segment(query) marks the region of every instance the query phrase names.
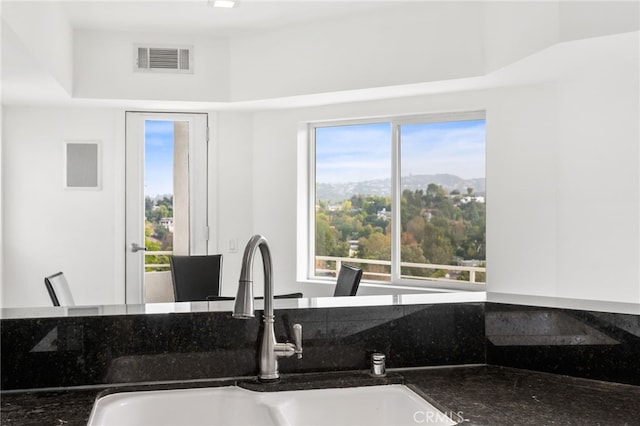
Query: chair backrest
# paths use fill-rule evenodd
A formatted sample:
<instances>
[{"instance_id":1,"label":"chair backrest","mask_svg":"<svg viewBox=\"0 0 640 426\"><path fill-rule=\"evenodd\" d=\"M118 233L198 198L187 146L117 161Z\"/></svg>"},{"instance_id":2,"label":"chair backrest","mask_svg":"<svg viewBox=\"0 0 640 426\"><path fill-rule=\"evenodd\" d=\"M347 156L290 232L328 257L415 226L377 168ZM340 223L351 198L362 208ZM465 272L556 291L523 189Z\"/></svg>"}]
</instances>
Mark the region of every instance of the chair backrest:
<instances>
[{"instance_id":1,"label":"chair backrest","mask_svg":"<svg viewBox=\"0 0 640 426\"><path fill-rule=\"evenodd\" d=\"M222 254L215 255L193 256L171 256L170 259L175 302L193 301L206 301L208 296L219 296L222 264Z\"/></svg>"},{"instance_id":2,"label":"chair backrest","mask_svg":"<svg viewBox=\"0 0 640 426\"><path fill-rule=\"evenodd\" d=\"M334 296L355 296L357 292L360 281L362 277L362 269L351 266L343 263L339 272L335 289Z\"/></svg>"},{"instance_id":3,"label":"chair backrest","mask_svg":"<svg viewBox=\"0 0 640 426\"><path fill-rule=\"evenodd\" d=\"M54 306L74 306L75 304L67 281L62 271L58 273L45 277L44 282Z\"/></svg>"}]
</instances>

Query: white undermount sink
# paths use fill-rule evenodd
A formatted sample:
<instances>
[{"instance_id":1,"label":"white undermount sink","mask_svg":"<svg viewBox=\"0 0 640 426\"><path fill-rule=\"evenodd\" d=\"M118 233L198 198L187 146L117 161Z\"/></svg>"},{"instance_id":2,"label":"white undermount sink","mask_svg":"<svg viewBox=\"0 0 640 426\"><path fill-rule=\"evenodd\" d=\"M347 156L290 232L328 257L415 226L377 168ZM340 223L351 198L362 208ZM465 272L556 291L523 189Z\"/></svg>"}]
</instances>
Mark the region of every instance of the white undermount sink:
<instances>
[{"instance_id":1,"label":"white undermount sink","mask_svg":"<svg viewBox=\"0 0 640 426\"><path fill-rule=\"evenodd\" d=\"M422 422L431 425L452 425L456 423L406 386L402 385L386 385L349 388L340 388L270 392L256 392L233 386L220 387L114 393L98 399L94 405L88 426L136 426L151 425L155 426L184 425L232 426L311 425L315 426L326 425L415 425Z\"/></svg>"}]
</instances>

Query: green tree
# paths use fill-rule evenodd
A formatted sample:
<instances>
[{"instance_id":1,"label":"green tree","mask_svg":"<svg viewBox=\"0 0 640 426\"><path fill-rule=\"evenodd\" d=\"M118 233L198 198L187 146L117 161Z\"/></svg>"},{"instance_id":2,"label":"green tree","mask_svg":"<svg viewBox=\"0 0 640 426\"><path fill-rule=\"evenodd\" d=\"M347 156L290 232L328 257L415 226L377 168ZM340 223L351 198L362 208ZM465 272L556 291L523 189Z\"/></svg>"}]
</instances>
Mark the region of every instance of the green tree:
<instances>
[{"instance_id":1,"label":"green tree","mask_svg":"<svg viewBox=\"0 0 640 426\"><path fill-rule=\"evenodd\" d=\"M418 244L422 242L424 238L425 230L425 219L420 215L414 217L407 223L406 228L406 232L412 235L415 240Z\"/></svg>"},{"instance_id":2,"label":"green tree","mask_svg":"<svg viewBox=\"0 0 640 426\"><path fill-rule=\"evenodd\" d=\"M148 196L146 196L145 199L145 211L147 214L153 209L154 205L154 201Z\"/></svg>"},{"instance_id":3,"label":"green tree","mask_svg":"<svg viewBox=\"0 0 640 426\"><path fill-rule=\"evenodd\" d=\"M165 227L161 225L156 225L154 228L154 234L156 238L163 241L169 232L169 230Z\"/></svg>"},{"instance_id":4,"label":"green tree","mask_svg":"<svg viewBox=\"0 0 640 426\"><path fill-rule=\"evenodd\" d=\"M354 209L363 209L365 204L364 197L361 195L353 195L350 200Z\"/></svg>"},{"instance_id":5,"label":"green tree","mask_svg":"<svg viewBox=\"0 0 640 426\"><path fill-rule=\"evenodd\" d=\"M374 232L367 238L363 238L359 239L359 249L360 257L367 259L386 260L390 260L391 248L391 243L390 236L379 232Z\"/></svg>"},{"instance_id":6,"label":"green tree","mask_svg":"<svg viewBox=\"0 0 640 426\"><path fill-rule=\"evenodd\" d=\"M316 223L315 254L321 256L328 256L332 252L335 245L335 237L334 232L329 223L329 219L325 213L316 213Z\"/></svg>"},{"instance_id":7,"label":"green tree","mask_svg":"<svg viewBox=\"0 0 640 426\"><path fill-rule=\"evenodd\" d=\"M463 203L460 191L455 190L448 194L446 189L432 182L426 188L414 190L404 190L400 201L401 257L402 262L419 263L455 264L456 258L485 260L485 226L486 208L484 203L473 201ZM326 202L319 202L317 206L316 235L316 253L331 256L347 257L349 252L348 240L358 240L358 257L370 259L390 260L391 222L377 213L384 209L391 212L391 201L389 197L357 194L340 203L340 207L330 209ZM416 276L444 276L445 270L431 271L421 268L403 268L401 273ZM384 272L365 265L365 271L389 273L388 266ZM469 188L466 193L473 194L473 188Z\"/></svg>"},{"instance_id":8,"label":"green tree","mask_svg":"<svg viewBox=\"0 0 640 426\"><path fill-rule=\"evenodd\" d=\"M425 237L422 244L423 253L428 263L437 264L451 264L453 260L454 250L448 238L446 238L444 230L432 223L427 223L425 227Z\"/></svg>"},{"instance_id":9,"label":"green tree","mask_svg":"<svg viewBox=\"0 0 640 426\"><path fill-rule=\"evenodd\" d=\"M364 209L368 215L375 215L383 209L390 211L391 209L390 197L372 196L367 196L364 203Z\"/></svg>"},{"instance_id":10,"label":"green tree","mask_svg":"<svg viewBox=\"0 0 640 426\"><path fill-rule=\"evenodd\" d=\"M420 246L411 233L403 233L401 237L401 261L409 263L426 263L426 259ZM422 276L428 276L429 271L423 268L405 267L401 267L401 275Z\"/></svg>"}]
</instances>

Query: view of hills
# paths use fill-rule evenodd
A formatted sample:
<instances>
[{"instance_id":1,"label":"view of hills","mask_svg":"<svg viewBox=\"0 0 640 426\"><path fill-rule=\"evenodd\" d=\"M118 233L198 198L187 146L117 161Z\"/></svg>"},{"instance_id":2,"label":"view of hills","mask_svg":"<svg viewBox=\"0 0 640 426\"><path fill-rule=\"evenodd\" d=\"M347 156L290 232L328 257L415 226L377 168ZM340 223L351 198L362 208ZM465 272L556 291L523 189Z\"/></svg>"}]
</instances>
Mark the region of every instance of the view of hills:
<instances>
[{"instance_id":1,"label":"view of hills","mask_svg":"<svg viewBox=\"0 0 640 426\"><path fill-rule=\"evenodd\" d=\"M351 198L353 194L386 196L390 196L391 180L388 178L360 182L338 183L333 184L325 183L317 183L316 190L316 196L318 200L327 201L339 201ZM485 191L485 178L464 179L454 175L448 174L436 174L434 175L417 175L403 176L401 183L403 192L406 189L413 191L420 189L426 189L430 183L441 186L449 192L456 190L465 195L468 187L473 188L476 195L484 195Z\"/></svg>"}]
</instances>

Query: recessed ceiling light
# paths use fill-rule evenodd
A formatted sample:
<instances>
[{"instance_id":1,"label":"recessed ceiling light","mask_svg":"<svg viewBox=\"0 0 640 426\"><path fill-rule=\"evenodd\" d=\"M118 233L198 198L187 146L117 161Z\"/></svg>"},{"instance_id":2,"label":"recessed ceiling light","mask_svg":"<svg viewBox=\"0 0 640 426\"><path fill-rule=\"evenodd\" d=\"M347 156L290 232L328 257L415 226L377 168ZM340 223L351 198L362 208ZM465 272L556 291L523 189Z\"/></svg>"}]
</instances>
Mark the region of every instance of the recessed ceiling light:
<instances>
[{"instance_id":1,"label":"recessed ceiling light","mask_svg":"<svg viewBox=\"0 0 640 426\"><path fill-rule=\"evenodd\" d=\"M212 7L223 8L233 8L237 6L237 1L233 0L208 0L208 5Z\"/></svg>"}]
</instances>

